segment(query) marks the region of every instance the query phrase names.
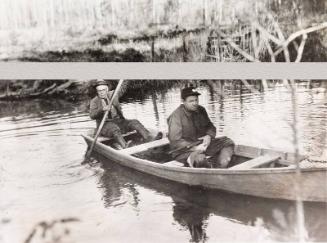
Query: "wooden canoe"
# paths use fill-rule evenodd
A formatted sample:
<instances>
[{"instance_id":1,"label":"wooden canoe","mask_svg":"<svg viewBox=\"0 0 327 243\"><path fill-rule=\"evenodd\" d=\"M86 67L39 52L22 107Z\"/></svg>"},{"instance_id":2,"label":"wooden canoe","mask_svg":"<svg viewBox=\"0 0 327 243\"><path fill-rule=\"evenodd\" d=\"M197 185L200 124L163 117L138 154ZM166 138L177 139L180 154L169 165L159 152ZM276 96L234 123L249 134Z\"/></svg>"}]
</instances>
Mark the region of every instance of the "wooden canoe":
<instances>
[{"instance_id":1,"label":"wooden canoe","mask_svg":"<svg viewBox=\"0 0 327 243\"><path fill-rule=\"evenodd\" d=\"M229 168L225 169L189 168L176 161L156 162L143 156L148 152L160 149L168 148L169 142L167 138L162 139L128 148L121 150L117 150L106 144L100 138L95 145L94 150L101 155L116 163L136 170L141 172L176 182L194 186L200 186L205 188L223 190L235 193L255 196L259 197L292 200L296 200L296 195L295 188L296 184L295 155L290 153L241 145L235 146L235 158L239 158L237 164ZM302 168L300 187L301 189L301 200L307 201L327 202L327 167L321 168ZM82 135L89 147L94 138ZM304 158L301 155L300 160Z\"/></svg>"}]
</instances>

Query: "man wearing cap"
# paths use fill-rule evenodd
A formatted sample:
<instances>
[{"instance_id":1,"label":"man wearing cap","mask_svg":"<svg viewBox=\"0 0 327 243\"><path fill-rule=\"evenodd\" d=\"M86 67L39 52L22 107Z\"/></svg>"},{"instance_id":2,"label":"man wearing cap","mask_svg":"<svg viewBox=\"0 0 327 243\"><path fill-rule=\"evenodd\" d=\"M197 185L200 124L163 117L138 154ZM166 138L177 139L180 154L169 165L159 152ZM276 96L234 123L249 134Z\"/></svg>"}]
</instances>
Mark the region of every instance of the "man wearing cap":
<instances>
[{"instance_id":1,"label":"man wearing cap","mask_svg":"<svg viewBox=\"0 0 327 243\"><path fill-rule=\"evenodd\" d=\"M125 133L129 131L136 130L143 138L145 142L152 140L153 138L150 133L138 120L134 119L125 119L123 115L118 96L114 101L100 134L105 137L114 138L121 148L126 148L128 145L121 133ZM109 106L110 100L113 95L114 91L109 91L108 83L103 80L97 80L94 86L96 90L97 95L91 100L90 105L90 115L91 119L95 119L98 127L100 124L105 112L110 108Z\"/></svg>"},{"instance_id":2,"label":"man wearing cap","mask_svg":"<svg viewBox=\"0 0 327 243\"><path fill-rule=\"evenodd\" d=\"M199 93L192 87L188 87L181 90L182 104L169 116L168 121L169 130L168 134L168 138L170 142L170 146L173 152L172 154L173 158L191 167L215 167L226 168L230 162L234 149L234 142L230 139L226 137L222 137L216 138L216 129L210 120L204 107L200 106L198 100ZM202 142L201 144L192 146L192 144L196 144L201 138Z\"/></svg>"}]
</instances>

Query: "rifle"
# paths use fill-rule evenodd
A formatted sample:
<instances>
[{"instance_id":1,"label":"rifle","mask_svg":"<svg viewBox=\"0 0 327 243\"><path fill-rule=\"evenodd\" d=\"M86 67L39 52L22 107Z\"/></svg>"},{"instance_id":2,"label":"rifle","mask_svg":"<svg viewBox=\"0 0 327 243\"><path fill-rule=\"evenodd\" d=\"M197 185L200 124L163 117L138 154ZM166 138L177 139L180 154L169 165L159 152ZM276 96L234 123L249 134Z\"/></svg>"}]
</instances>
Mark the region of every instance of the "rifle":
<instances>
[{"instance_id":1,"label":"rifle","mask_svg":"<svg viewBox=\"0 0 327 243\"><path fill-rule=\"evenodd\" d=\"M202 139L203 138L198 138L201 140L196 141L188 145L172 150L167 153L170 155L172 155L170 154L186 149L184 150L189 149L202 143L204 141L200 139Z\"/></svg>"}]
</instances>

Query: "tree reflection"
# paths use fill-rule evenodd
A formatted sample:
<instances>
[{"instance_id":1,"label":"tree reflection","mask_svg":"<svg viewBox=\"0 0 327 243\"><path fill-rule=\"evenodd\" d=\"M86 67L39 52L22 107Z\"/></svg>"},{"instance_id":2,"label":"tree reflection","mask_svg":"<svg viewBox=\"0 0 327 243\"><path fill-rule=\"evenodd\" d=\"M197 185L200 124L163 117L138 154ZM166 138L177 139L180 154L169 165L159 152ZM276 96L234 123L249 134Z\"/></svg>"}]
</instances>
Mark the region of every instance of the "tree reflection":
<instances>
[{"instance_id":1,"label":"tree reflection","mask_svg":"<svg viewBox=\"0 0 327 243\"><path fill-rule=\"evenodd\" d=\"M103 198L105 206L106 207L116 206L115 202L122 200L123 193L123 189L128 189L128 190L132 196L133 200L131 203L132 206L137 209L139 203L139 199L138 197L139 193L136 188L134 184L129 182L128 178L120 176L120 171L110 166L111 167L106 166L105 168L105 172L102 176L99 181L100 188L104 189L103 190ZM99 159L99 157L95 158Z\"/></svg>"},{"instance_id":2,"label":"tree reflection","mask_svg":"<svg viewBox=\"0 0 327 243\"><path fill-rule=\"evenodd\" d=\"M197 206L197 204L193 204L186 201L181 200L172 196L173 200L175 204L173 207L173 217L180 225L189 230L191 237L191 242L205 242L207 238L205 230L207 226L206 221L209 217L209 211L201 207Z\"/></svg>"},{"instance_id":3,"label":"tree reflection","mask_svg":"<svg viewBox=\"0 0 327 243\"><path fill-rule=\"evenodd\" d=\"M83 105L82 103L78 103L79 108L76 108L76 104L66 101L62 99L37 99L33 100L28 100L28 102L24 101L0 101L0 118L2 117L13 116L11 117L31 115L41 117L46 117L49 115L48 112L56 112L61 114L66 113L70 113L77 109L81 109Z\"/></svg>"}]
</instances>

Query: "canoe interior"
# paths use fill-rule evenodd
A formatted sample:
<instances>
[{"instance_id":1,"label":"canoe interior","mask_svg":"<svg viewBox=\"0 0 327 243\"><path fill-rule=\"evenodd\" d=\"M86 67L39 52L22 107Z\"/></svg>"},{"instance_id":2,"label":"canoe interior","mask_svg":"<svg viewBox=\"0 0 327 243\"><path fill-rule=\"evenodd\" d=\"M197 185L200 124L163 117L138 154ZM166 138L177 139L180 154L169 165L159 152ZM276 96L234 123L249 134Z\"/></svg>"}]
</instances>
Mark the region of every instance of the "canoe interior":
<instances>
[{"instance_id":1,"label":"canoe interior","mask_svg":"<svg viewBox=\"0 0 327 243\"><path fill-rule=\"evenodd\" d=\"M235 146L235 155L230 167L225 169L216 168L210 169L202 169L184 168L184 164L173 160L166 154L169 149L169 142L167 138L146 143L142 143L142 141L133 140L132 146L125 149L116 151L109 146L115 146L112 140L100 138L94 148L95 152L103 155L111 161L116 161L121 165L151 175L172 181L193 186L199 186L209 189L229 191L235 193L268 198L274 198L290 200L295 200L297 196L294 189L296 184L294 164L295 158L294 154L290 153L241 145ZM312 201L327 202L327 191L325 185L327 168L303 168L301 178L301 197L303 201ZM92 137L83 136L89 147L93 141ZM131 140L136 134L127 135L125 140ZM298 160L302 160L303 156L299 156Z\"/></svg>"},{"instance_id":2,"label":"canoe interior","mask_svg":"<svg viewBox=\"0 0 327 243\"><path fill-rule=\"evenodd\" d=\"M229 168L243 163L252 160L261 156L273 156L279 158L269 163L267 163L261 166L257 166L256 168L275 168L286 167L295 163L296 158L294 154L285 152L277 151L269 149L265 149L243 145L237 145L235 148L235 154L233 155L231 163L229 164ZM130 147L142 145L142 151L130 154L131 156L139 158L144 159L161 164L166 163L173 161L173 159L168 153L170 150L168 143L164 142L158 146L154 147L143 145L142 139L135 133L133 133L124 135L126 141L130 140L132 141ZM99 142L112 147L115 147L113 140L103 138L99 138ZM299 156L298 160L304 159L304 156Z\"/></svg>"}]
</instances>

